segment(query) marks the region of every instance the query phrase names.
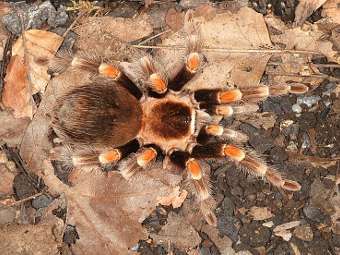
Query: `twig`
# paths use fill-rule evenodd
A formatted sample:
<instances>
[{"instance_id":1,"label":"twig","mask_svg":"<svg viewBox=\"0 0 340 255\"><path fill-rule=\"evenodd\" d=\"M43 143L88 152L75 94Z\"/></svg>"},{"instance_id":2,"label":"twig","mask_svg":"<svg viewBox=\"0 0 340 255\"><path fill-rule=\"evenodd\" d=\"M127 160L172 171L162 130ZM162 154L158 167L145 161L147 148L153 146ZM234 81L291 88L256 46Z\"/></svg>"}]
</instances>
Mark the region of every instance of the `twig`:
<instances>
[{"instance_id":1,"label":"twig","mask_svg":"<svg viewBox=\"0 0 340 255\"><path fill-rule=\"evenodd\" d=\"M163 31L159 33L144 40L139 43L138 45L142 45L149 41L150 41L162 35L171 31L171 29L170 29Z\"/></svg>"},{"instance_id":2,"label":"twig","mask_svg":"<svg viewBox=\"0 0 340 255\"><path fill-rule=\"evenodd\" d=\"M317 78L328 79L330 81L340 81L340 78L333 77L325 74L312 74L306 75L308 74L303 74L285 73L267 72L265 73L267 74L277 76L287 76L304 77L308 77Z\"/></svg>"},{"instance_id":3,"label":"twig","mask_svg":"<svg viewBox=\"0 0 340 255\"><path fill-rule=\"evenodd\" d=\"M40 179L37 180L31 175L29 170L26 165L23 161L20 155L17 151L12 148L9 147L5 144L0 146L0 149L4 151L5 152L8 159L9 160L13 161L15 164L20 173L22 173L26 176L28 180L36 189L38 191L42 190L44 186Z\"/></svg>"},{"instance_id":4,"label":"twig","mask_svg":"<svg viewBox=\"0 0 340 255\"><path fill-rule=\"evenodd\" d=\"M203 47L202 51L210 52L214 52L235 53L268 53L275 54L273 53L298 54L309 54L322 55L321 53L316 51L296 50L290 50L270 49L238 49L218 48L207 48ZM176 49L179 50L183 50L187 49L187 47L178 45L157 45L153 46L143 45L136 45L132 44L131 47L145 49L167 49L172 50Z\"/></svg>"},{"instance_id":5,"label":"twig","mask_svg":"<svg viewBox=\"0 0 340 255\"><path fill-rule=\"evenodd\" d=\"M44 194L44 192L40 192L38 193L37 193L33 195L23 199L13 202L11 202L7 204L6 202L4 203L1 201L0 203L6 206L10 207L14 206L19 205L27 201L34 199L39 196L43 194Z\"/></svg>"},{"instance_id":6,"label":"twig","mask_svg":"<svg viewBox=\"0 0 340 255\"><path fill-rule=\"evenodd\" d=\"M308 63L306 64L311 64L317 67L332 68L340 68L340 65L338 64L318 64L312 63ZM274 66L278 66L285 63L279 62L268 62L267 66L268 65Z\"/></svg>"},{"instance_id":7,"label":"twig","mask_svg":"<svg viewBox=\"0 0 340 255\"><path fill-rule=\"evenodd\" d=\"M79 14L74 20L71 24L66 30L62 36L64 39L67 35L79 20L85 13L86 12L83 12Z\"/></svg>"}]
</instances>

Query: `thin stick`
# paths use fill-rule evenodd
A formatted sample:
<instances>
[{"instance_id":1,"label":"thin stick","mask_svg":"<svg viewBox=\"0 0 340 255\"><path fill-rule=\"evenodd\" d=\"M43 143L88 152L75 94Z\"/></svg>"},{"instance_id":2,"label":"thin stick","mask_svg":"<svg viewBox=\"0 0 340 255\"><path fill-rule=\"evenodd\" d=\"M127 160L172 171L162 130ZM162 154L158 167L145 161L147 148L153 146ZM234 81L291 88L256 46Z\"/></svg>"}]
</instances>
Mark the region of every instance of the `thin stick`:
<instances>
[{"instance_id":1,"label":"thin stick","mask_svg":"<svg viewBox=\"0 0 340 255\"><path fill-rule=\"evenodd\" d=\"M75 25L78 21L84 14L84 12L82 13L80 13L74 20L64 33L62 36L64 39L67 35Z\"/></svg>"},{"instance_id":2,"label":"thin stick","mask_svg":"<svg viewBox=\"0 0 340 255\"><path fill-rule=\"evenodd\" d=\"M280 53L299 54L311 54L322 55L321 53L316 51L296 50L290 50L270 49L237 49L217 48L202 48L202 51L211 52L215 52L236 53L271 53L271 54L276 53ZM172 50L176 49L179 50L183 50L187 49L186 47L178 45L157 45L153 46L143 45L131 45L131 47L145 49L167 49Z\"/></svg>"},{"instance_id":3,"label":"thin stick","mask_svg":"<svg viewBox=\"0 0 340 255\"><path fill-rule=\"evenodd\" d=\"M338 64L321 64L309 63L305 63L307 64L311 64L317 67L332 68L340 68L340 65ZM275 66L279 66L280 65L285 63L279 62L268 62L267 65Z\"/></svg>"},{"instance_id":4,"label":"thin stick","mask_svg":"<svg viewBox=\"0 0 340 255\"><path fill-rule=\"evenodd\" d=\"M37 193L33 195L23 199L7 204L5 202L4 205L10 207L14 206L19 205L27 201L29 201L36 198L37 197L43 194L44 194L44 192L41 192ZM3 203L1 202L0 202L1 204Z\"/></svg>"},{"instance_id":5,"label":"thin stick","mask_svg":"<svg viewBox=\"0 0 340 255\"><path fill-rule=\"evenodd\" d=\"M330 81L340 81L340 78L333 77L325 74L313 74L305 75L301 74L287 73L279 73L271 72L267 72L265 73L269 75L280 76L287 76L304 77L308 77L317 78L328 79Z\"/></svg>"},{"instance_id":6,"label":"thin stick","mask_svg":"<svg viewBox=\"0 0 340 255\"><path fill-rule=\"evenodd\" d=\"M142 45L149 41L150 41L162 35L171 31L171 29L170 29L163 31L159 33L144 40L139 43L138 45Z\"/></svg>"}]
</instances>

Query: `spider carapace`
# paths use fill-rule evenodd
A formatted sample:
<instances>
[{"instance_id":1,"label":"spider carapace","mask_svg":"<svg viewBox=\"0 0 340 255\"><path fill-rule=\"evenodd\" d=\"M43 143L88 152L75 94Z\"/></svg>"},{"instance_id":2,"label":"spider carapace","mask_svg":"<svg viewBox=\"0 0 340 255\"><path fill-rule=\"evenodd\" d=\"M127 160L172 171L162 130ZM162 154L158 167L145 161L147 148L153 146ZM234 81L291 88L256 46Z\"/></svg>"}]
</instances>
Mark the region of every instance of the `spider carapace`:
<instances>
[{"instance_id":1,"label":"spider carapace","mask_svg":"<svg viewBox=\"0 0 340 255\"><path fill-rule=\"evenodd\" d=\"M184 175L193 186L205 219L211 224L216 224L216 218L211 210L204 210L204 204L211 196L207 164L204 160L210 158L225 158L249 173L264 178L274 186L295 192L301 188L297 182L283 178L281 174L258 157L237 144L247 143L247 136L237 131L223 127L212 116L230 117L234 114L250 113L259 110L256 103L271 96L278 96L290 93L302 94L309 89L303 85L258 86L250 88L210 89L191 91L184 86L199 73L206 61L199 47L199 41L195 35L190 35L186 54L179 70L173 77L168 78L158 63L149 56L142 57L135 66L138 74L135 79L129 78L119 63L101 60L94 57L87 57L82 54L71 57L59 56L56 61L51 63L51 71L59 72L68 67L84 69L92 72L97 78L90 83L73 89L58 100L53 112L52 127L64 145L55 155L57 159L71 167L88 166L100 166L118 170L125 179L132 178L139 171L146 171L159 159L158 155L163 154L163 167L165 171L175 169Z\"/></svg>"}]
</instances>

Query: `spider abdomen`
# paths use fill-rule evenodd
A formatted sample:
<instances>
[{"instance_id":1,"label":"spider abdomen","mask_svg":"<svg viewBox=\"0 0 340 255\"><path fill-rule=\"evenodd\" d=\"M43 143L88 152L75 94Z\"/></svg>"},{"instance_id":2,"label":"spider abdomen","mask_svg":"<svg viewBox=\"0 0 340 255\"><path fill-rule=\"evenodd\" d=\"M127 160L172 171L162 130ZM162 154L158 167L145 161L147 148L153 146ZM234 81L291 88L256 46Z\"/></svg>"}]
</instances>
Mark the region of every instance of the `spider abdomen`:
<instances>
[{"instance_id":1,"label":"spider abdomen","mask_svg":"<svg viewBox=\"0 0 340 255\"><path fill-rule=\"evenodd\" d=\"M141 127L142 111L139 101L124 88L120 84L112 82L108 83L93 83L76 88L72 90L60 99L54 111L52 124L54 129L60 137L64 138L67 142L91 145L110 146L114 147L123 145L135 138Z\"/></svg>"}]
</instances>

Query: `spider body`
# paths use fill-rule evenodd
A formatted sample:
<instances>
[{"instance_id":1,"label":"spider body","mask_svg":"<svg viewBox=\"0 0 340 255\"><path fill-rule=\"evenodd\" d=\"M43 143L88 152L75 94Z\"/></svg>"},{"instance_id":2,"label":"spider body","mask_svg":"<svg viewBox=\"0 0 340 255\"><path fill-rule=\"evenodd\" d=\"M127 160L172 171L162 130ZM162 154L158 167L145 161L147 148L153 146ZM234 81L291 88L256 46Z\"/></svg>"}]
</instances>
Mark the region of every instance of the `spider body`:
<instances>
[{"instance_id":1,"label":"spider body","mask_svg":"<svg viewBox=\"0 0 340 255\"><path fill-rule=\"evenodd\" d=\"M105 62L100 59L77 56L72 59L61 56L55 63L51 63L51 71L60 71L70 67L83 69L101 77L86 85L73 89L58 100L53 112L52 126L56 133L70 149L65 153L54 153L56 159L72 167L97 166L116 168L127 180L140 171L144 171L152 167L159 154L164 154L163 169L168 170L179 169L190 182L201 205L201 212L209 224L216 224L216 217L206 203L211 196L209 178L209 167L204 160L208 158L223 158L232 162L238 167L253 175L265 178L274 186L291 191L298 191L301 187L297 182L283 178L279 173L254 154L236 144L247 143L247 136L237 131L223 127L211 116L229 117L234 114L239 114L257 111L258 107L255 103L271 96L278 96L290 93L300 94L307 91L308 87L298 84L275 86L266 86L262 85L252 88L234 88L215 90L208 89L192 91L185 90L186 83L196 76L203 65L204 57L200 51L197 37L189 40L188 52L179 71L169 80L164 72L150 56L142 57L137 65L140 71L137 81L129 78L118 63ZM210 142L212 137L216 137L215 142Z\"/></svg>"}]
</instances>

